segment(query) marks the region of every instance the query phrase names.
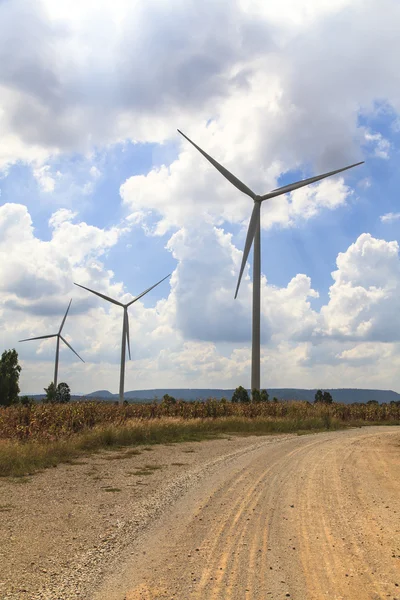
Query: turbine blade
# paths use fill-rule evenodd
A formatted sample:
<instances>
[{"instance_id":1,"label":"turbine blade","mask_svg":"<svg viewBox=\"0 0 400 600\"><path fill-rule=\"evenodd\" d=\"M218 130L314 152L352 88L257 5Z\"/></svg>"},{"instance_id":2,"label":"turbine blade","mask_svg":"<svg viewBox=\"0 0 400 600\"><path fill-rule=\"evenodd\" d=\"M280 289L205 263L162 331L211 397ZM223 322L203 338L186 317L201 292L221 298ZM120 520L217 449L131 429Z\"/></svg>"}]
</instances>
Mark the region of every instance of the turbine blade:
<instances>
[{"instance_id":1,"label":"turbine blade","mask_svg":"<svg viewBox=\"0 0 400 600\"><path fill-rule=\"evenodd\" d=\"M63 327L68 313L72 302L72 298L69 303L68 307L63 319L59 330L59 335L61 332Z\"/></svg>"},{"instance_id":2,"label":"turbine blade","mask_svg":"<svg viewBox=\"0 0 400 600\"><path fill-rule=\"evenodd\" d=\"M231 183L238 189L242 192L254 199L256 195L255 193L236 177L209 155L198 146L184 134L178 129L177 131L195 147L215 168Z\"/></svg>"},{"instance_id":3,"label":"turbine blade","mask_svg":"<svg viewBox=\"0 0 400 600\"><path fill-rule=\"evenodd\" d=\"M147 289L124 306L128 307L135 302L141 298L157 286L171 275L172 274L168 274L168 275L152 286Z\"/></svg>"},{"instance_id":4,"label":"turbine blade","mask_svg":"<svg viewBox=\"0 0 400 600\"><path fill-rule=\"evenodd\" d=\"M66 338L62 338L64 337L60 335L60 337L62 340L74 353L82 362L85 362L79 355L65 339Z\"/></svg>"},{"instance_id":5,"label":"turbine blade","mask_svg":"<svg viewBox=\"0 0 400 600\"><path fill-rule=\"evenodd\" d=\"M75 283L74 284L82 288L108 301L119 306L124 306L122 303L107 296L99 292L93 290L82 285Z\"/></svg>"},{"instance_id":6,"label":"turbine blade","mask_svg":"<svg viewBox=\"0 0 400 600\"><path fill-rule=\"evenodd\" d=\"M128 348L129 360L131 360L130 340L129 325L129 319L127 311L125 311L125 317L124 315L126 326L126 337Z\"/></svg>"},{"instance_id":7,"label":"turbine blade","mask_svg":"<svg viewBox=\"0 0 400 600\"><path fill-rule=\"evenodd\" d=\"M29 341L33 340L46 339L59 336L57 335L59 334L54 334L50 335L40 336L37 337L29 338L21 340L18 341L20 342Z\"/></svg>"},{"instance_id":8,"label":"turbine blade","mask_svg":"<svg viewBox=\"0 0 400 600\"><path fill-rule=\"evenodd\" d=\"M249 224L248 229L243 255L237 286L235 294L235 299L236 299L239 289L242 277L247 260L253 241L256 232L258 221L260 217L260 213L261 203L256 201L254 204L253 210Z\"/></svg>"},{"instance_id":9,"label":"turbine blade","mask_svg":"<svg viewBox=\"0 0 400 600\"><path fill-rule=\"evenodd\" d=\"M365 163L362 161L340 169L325 173L321 175L296 182L276 189L267 194L261 196L261 200L265 200L287 193L291 192L304 186L306 186L321 180L357 166Z\"/></svg>"}]
</instances>

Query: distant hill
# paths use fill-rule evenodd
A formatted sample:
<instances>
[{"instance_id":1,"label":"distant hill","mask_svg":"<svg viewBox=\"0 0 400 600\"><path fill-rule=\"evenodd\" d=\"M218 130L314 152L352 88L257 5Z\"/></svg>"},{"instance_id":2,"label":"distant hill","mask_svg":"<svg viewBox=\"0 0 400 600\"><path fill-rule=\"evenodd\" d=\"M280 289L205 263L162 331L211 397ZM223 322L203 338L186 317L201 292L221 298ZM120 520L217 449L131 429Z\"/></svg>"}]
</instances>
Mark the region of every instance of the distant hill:
<instances>
[{"instance_id":1,"label":"distant hill","mask_svg":"<svg viewBox=\"0 0 400 600\"><path fill-rule=\"evenodd\" d=\"M135 390L125 392L125 399L132 401L141 402L146 401L161 400L164 394L168 394L174 398L188 401L201 400L212 398L220 399L224 397L230 400L234 391L233 389L151 389L149 390ZM380 403L388 403L392 401L400 401L400 394L390 390L356 389L349 388L337 389L322 389L331 393L334 401L339 403L350 404L355 402L364 403L370 400L376 400ZM275 388L270 388L268 391L271 400L274 396L281 400L306 400L313 403L317 389ZM84 396L87 398L93 398L105 400L118 400L118 394L113 394L106 390L100 390Z\"/></svg>"},{"instance_id":2,"label":"distant hill","mask_svg":"<svg viewBox=\"0 0 400 600\"><path fill-rule=\"evenodd\" d=\"M88 398L93 397L91 398L107 399L111 399L118 398L118 395L114 394L113 394L107 390L99 390L85 396Z\"/></svg>"}]
</instances>

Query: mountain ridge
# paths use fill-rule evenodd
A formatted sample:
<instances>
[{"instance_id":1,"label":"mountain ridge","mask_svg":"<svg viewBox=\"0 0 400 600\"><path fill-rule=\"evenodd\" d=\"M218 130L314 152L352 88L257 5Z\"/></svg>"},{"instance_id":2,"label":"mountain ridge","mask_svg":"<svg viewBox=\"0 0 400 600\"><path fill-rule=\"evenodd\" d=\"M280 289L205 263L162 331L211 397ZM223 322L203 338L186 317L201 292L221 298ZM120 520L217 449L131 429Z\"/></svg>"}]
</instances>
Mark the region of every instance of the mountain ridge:
<instances>
[{"instance_id":1,"label":"mountain ridge","mask_svg":"<svg viewBox=\"0 0 400 600\"><path fill-rule=\"evenodd\" d=\"M400 394L392 390L385 390L354 388L315 388L311 389L301 388L268 388L270 400L276 397L280 400L305 400L313 403L317 389L331 393L334 402L347 404L356 403L364 403L374 399L380 403L389 403L393 401L400 401ZM222 398L231 399L234 389L204 388L156 388L148 390L133 390L125 392L125 399L134 402L142 402L161 401L164 395L167 394L179 400L191 401L198 400L205 400L209 398L215 398L219 400ZM108 402L117 401L120 396L107 390L98 390L88 394L71 394L71 401L78 401L84 399ZM44 398L46 394L25 394L38 402Z\"/></svg>"},{"instance_id":2,"label":"mountain ridge","mask_svg":"<svg viewBox=\"0 0 400 600\"><path fill-rule=\"evenodd\" d=\"M133 390L125 392L124 399L138 402L143 401L161 400L165 393L178 399L190 401L212 398L220 399L224 397L230 400L235 389L201 388L155 388L148 390ZM323 391L328 391L332 395L334 402L349 404L355 402L363 403L372 400L376 400L380 403L395 401L400 401L400 394L391 390L364 389L358 388L323 388ZM306 400L313 403L315 394L319 388L308 389L296 388L271 388L267 390L271 400L274 396L281 400ZM113 394L107 390L99 390L83 396L86 398L94 398L104 400L118 400L118 394Z\"/></svg>"}]
</instances>

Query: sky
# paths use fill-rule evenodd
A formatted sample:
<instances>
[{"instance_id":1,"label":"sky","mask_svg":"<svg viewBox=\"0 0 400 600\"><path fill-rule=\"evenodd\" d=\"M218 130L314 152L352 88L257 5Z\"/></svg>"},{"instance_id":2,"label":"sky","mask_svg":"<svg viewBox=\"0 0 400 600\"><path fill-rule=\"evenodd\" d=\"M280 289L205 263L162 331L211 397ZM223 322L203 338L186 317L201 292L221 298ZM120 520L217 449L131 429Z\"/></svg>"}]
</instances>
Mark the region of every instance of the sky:
<instances>
[{"instance_id":1,"label":"sky","mask_svg":"<svg viewBox=\"0 0 400 600\"><path fill-rule=\"evenodd\" d=\"M126 303L170 273L170 277L129 308L132 360L127 362L125 389L177 388L232 388L251 385L251 252L237 300L233 299L253 201L232 186L177 132L178 128L260 195L276 187L365 160L364 164L337 176L262 203L261 387L337 388L350 387L400 390L400 213L399 190L400 112L399 34L400 4L395 0L217 0L148 0L144 2L121 0L37 0L0 0L0 351L16 347L21 364L20 393L42 393L54 376L55 339L21 343L17 340L57 332L71 297L73 301L62 334L85 361L81 363L66 346L60 350L59 381L66 381L75 395L101 389L118 392L123 310L75 286L74 281Z\"/></svg>"}]
</instances>

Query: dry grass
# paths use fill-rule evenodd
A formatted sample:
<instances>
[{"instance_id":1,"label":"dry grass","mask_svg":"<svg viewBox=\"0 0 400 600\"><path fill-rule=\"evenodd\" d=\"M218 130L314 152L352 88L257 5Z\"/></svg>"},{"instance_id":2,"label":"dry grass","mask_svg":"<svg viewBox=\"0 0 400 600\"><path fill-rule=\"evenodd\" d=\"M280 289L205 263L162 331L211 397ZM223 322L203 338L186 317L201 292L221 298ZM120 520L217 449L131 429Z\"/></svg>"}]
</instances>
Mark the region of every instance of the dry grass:
<instances>
[{"instance_id":1,"label":"dry grass","mask_svg":"<svg viewBox=\"0 0 400 600\"><path fill-rule=\"evenodd\" d=\"M98 426L90 430L65 439L47 442L29 441L0 440L0 476L20 476L29 475L44 468L53 467L60 463L81 464L84 455L106 449L120 449L119 453L107 459L120 459L128 456L120 450L125 447L131 447L129 453L134 455L139 452L134 446L154 444L176 443L216 438L228 434L251 435L261 435L277 433L326 430L327 425L322 418L284 419L230 417L211 419L189 419L166 417L147 421L133 419L122 425ZM343 428L343 423L333 417L329 423L329 429ZM195 452L192 448L185 452Z\"/></svg>"},{"instance_id":2,"label":"dry grass","mask_svg":"<svg viewBox=\"0 0 400 600\"><path fill-rule=\"evenodd\" d=\"M101 402L78 402L63 404L42 404L29 407L17 405L0 409L0 439L48 442L64 440L100 427L105 431L105 437L109 427L124 428L130 421L159 422L164 419L192 421L202 420L208 423L213 421L235 419L249 425L240 425L240 432L258 430L257 419L270 420L279 428L282 421L292 424L296 427L298 422L305 422L305 429L309 429L308 423L314 419L327 429L335 419L345 423L391 423L400 422L400 405L352 405L336 404L328 405L316 404L312 405L306 402L270 402L239 404L211 399L205 402L186 402L180 401L175 404L133 404L122 406ZM175 438L165 439L164 443L176 443Z\"/></svg>"},{"instance_id":3,"label":"dry grass","mask_svg":"<svg viewBox=\"0 0 400 600\"><path fill-rule=\"evenodd\" d=\"M139 469L133 473L133 475L138 476L148 476L152 474L152 471L149 471L145 469Z\"/></svg>"},{"instance_id":4,"label":"dry grass","mask_svg":"<svg viewBox=\"0 0 400 600\"><path fill-rule=\"evenodd\" d=\"M161 404L117 406L113 404L86 402L73 403L65 405L36 405L30 408L18 406L0 408L0 476L26 476L44 468L53 467L60 463L84 464L83 457L88 454L102 450L120 450L107 456L105 460L121 460L144 451L151 451L154 444L171 444L237 435L264 435L278 433L305 433L357 426L379 424L400 424L400 407L392 405L312 405L306 402L295 402L235 404L221 401L211 400L205 402L179 402L168 406ZM195 452L194 448L188 448L185 452Z\"/></svg>"},{"instance_id":5,"label":"dry grass","mask_svg":"<svg viewBox=\"0 0 400 600\"><path fill-rule=\"evenodd\" d=\"M120 453L113 452L108 456L103 456L102 459L107 461L120 460L128 459L132 456L140 455L141 453L142 452L137 449L132 448L132 449L125 450L124 452Z\"/></svg>"}]
</instances>

